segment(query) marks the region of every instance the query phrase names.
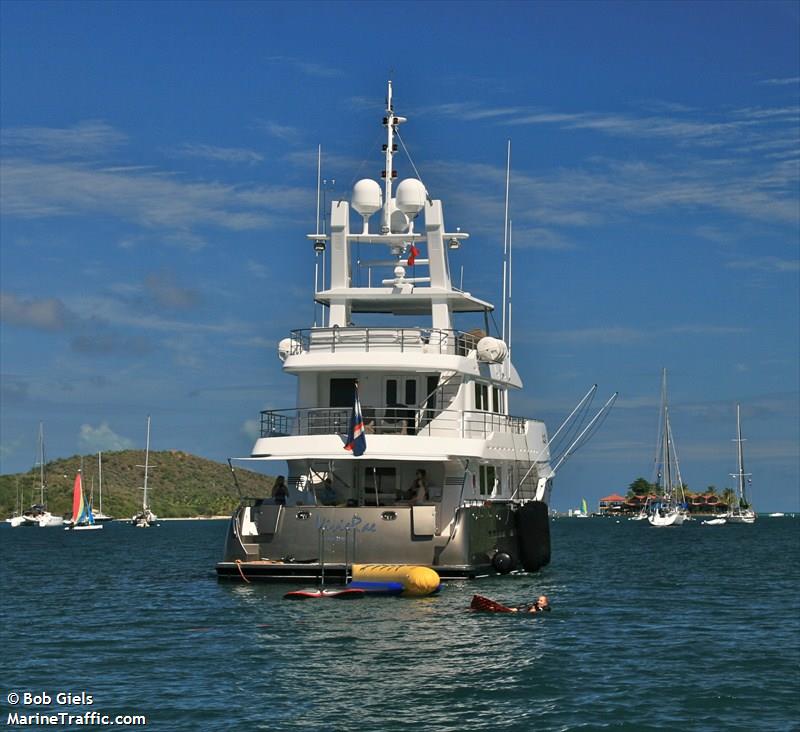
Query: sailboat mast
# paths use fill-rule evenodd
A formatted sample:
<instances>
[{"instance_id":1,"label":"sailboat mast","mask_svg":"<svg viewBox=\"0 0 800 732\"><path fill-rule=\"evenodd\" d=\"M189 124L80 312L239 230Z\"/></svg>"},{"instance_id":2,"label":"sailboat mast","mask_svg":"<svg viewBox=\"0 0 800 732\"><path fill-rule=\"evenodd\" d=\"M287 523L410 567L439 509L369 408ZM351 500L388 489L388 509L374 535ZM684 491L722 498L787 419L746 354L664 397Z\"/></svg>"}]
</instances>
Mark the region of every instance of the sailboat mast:
<instances>
[{"instance_id":1,"label":"sailboat mast","mask_svg":"<svg viewBox=\"0 0 800 732\"><path fill-rule=\"evenodd\" d=\"M746 503L745 490L745 478L743 454L743 442L741 430L740 413L740 405L737 403L737 428L738 476L737 474L739 499L741 503Z\"/></svg>"},{"instance_id":2,"label":"sailboat mast","mask_svg":"<svg viewBox=\"0 0 800 732\"><path fill-rule=\"evenodd\" d=\"M150 433L150 426L151 418L148 414L147 421L146 450L145 458L143 492L143 511L146 511L148 507L147 498L147 483L148 479L149 457Z\"/></svg>"},{"instance_id":3,"label":"sailboat mast","mask_svg":"<svg viewBox=\"0 0 800 732\"><path fill-rule=\"evenodd\" d=\"M669 411L667 397L667 373L666 368L663 370L662 385L662 403L663 413L662 436L662 475L664 494L667 499L671 498L672 479L671 475L670 438Z\"/></svg>"},{"instance_id":4,"label":"sailboat mast","mask_svg":"<svg viewBox=\"0 0 800 732\"><path fill-rule=\"evenodd\" d=\"M45 494L44 471L44 448L43 425L41 421L39 427L39 454L40 476L40 505L45 506Z\"/></svg>"},{"instance_id":5,"label":"sailboat mast","mask_svg":"<svg viewBox=\"0 0 800 732\"><path fill-rule=\"evenodd\" d=\"M101 453L99 450L98 455L98 469L99 491L99 511L101 515L103 513L102 502L102 464Z\"/></svg>"}]
</instances>

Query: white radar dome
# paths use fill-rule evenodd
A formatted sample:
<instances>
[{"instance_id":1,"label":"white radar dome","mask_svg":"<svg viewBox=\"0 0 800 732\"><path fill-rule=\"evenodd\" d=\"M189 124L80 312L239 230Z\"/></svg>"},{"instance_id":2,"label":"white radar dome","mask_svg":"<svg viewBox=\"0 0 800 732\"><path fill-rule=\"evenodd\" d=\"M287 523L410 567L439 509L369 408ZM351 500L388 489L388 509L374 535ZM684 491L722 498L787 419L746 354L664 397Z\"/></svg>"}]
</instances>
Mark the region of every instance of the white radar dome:
<instances>
[{"instance_id":1,"label":"white radar dome","mask_svg":"<svg viewBox=\"0 0 800 732\"><path fill-rule=\"evenodd\" d=\"M363 179L356 182L353 189L351 205L360 215L368 217L380 209L382 205L382 194L380 186L377 182L371 179Z\"/></svg>"},{"instance_id":2,"label":"white radar dome","mask_svg":"<svg viewBox=\"0 0 800 732\"><path fill-rule=\"evenodd\" d=\"M477 357L479 361L498 363L502 362L506 357L508 353L508 349L507 345L503 340L487 336L479 340L477 346Z\"/></svg>"},{"instance_id":3,"label":"white radar dome","mask_svg":"<svg viewBox=\"0 0 800 732\"><path fill-rule=\"evenodd\" d=\"M427 198L427 192L425 187L419 179L409 178L401 181L397 187L395 195L397 208L413 218L424 206Z\"/></svg>"}]
</instances>

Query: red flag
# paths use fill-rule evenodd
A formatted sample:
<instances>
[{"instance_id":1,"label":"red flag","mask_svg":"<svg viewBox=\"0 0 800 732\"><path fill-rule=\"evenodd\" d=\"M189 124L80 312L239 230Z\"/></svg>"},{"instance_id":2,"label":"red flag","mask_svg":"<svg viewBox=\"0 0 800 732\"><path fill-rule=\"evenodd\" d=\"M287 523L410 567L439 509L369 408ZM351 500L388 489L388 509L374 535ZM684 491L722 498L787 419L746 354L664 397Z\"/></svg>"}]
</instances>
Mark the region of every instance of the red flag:
<instances>
[{"instance_id":1,"label":"red flag","mask_svg":"<svg viewBox=\"0 0 800 732\"><path fill-rule=\"evenodd\" d=\"M407 266L413 266L416 258L420 253L418 249L411 243L410 254L407 261Z\"/></svg>"}]
</instances>

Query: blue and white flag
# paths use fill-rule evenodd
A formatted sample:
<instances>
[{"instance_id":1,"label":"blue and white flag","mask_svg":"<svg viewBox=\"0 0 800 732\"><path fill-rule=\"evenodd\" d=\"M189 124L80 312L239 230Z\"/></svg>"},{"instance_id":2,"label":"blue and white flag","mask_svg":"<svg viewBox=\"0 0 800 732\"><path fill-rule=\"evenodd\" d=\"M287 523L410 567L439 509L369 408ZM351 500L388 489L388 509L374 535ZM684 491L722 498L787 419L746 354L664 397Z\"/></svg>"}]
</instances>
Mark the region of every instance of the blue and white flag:
<instances>
[{"instance_id":1,"label":"blue and white flag","mask_svg":"<svg viewBox=\"0 0 800 732\"><path fill-rule=\"evenodd\" d=\"M349 431L344 449L351 451L353 455L357 457L362 455L366 450L366 439L361 407L358 394L358 386L356 382L355 386L354 399Z\"/></svg>"}]
</instances>

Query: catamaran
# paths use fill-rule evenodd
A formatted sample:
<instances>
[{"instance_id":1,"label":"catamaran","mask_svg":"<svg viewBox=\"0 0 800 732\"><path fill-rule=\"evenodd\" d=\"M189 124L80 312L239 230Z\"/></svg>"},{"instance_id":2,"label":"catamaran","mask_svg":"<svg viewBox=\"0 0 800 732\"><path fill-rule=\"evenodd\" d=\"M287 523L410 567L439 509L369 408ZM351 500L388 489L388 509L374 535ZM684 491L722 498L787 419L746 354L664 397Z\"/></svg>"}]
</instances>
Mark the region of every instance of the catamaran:
<instances>
[{"instance_id":1,"label":"catamaran","mask_svg":"<svg viewBox=\"0 0 800 732\"><path fill-rule=\"evenodd\" d=\"M86 498L83 490L81 469L79 470L74 481L73 492L73 504L72 517L70 521L66 522L65 530L97 530L103 528L102 524L96 523L92 512L90 503L86 501Z\"/></svg>"},{"instance_id":2,"label":"catamaran","mask_svg":"<svg viewBox=\"0 0 800 732\"><path fill-rule=\"evenodd\" d=\"M40 421L39 427L38 444L39 485L40 487L40 502L32 506L22 514L24 521L18 526L31 526L45 528L49 528L62 526L64 522L62 517L53 515L48 511L46 496L47 492L45 472L44 441L44 434L43 425Z\"/></svg>"},{"instance_id":3,"label":"catamaran","mask_svg":"<svg viewBox=\"0 0 800 732\"><path fill-rule=\"evenodd\" d=\"M148 472L153 467L149 465L149 455L151 418L148 414L147 421L145 462L143 466L136 466L144 468L144 474L142 490L143 494L142 509L131 518L131 525L140 528L147 528L156 525L157 517L150 508L148 501Z\"/></svg>"},{"instance_id":4,"label":"catamaran","mask_svg":"<svg viewBox=\"0 0 800 732\"><path fill-rule=\"evenodd\" d=\"M734 440L737 444L737 472L729 474L737 481L736 494L725 515L727 523L742 523L753 524L756 519L756 514L746 496L746 484L750 482L751 474L744 472L743 444L745 440L742 438L740 414L740 406L738 403L736 408L737 420L737 436Z\"/></svg>"},{"instance_id":5,"label":"catamaran","mask_svg":"<svg viewBox=\"0 0 800 732\"><path fill-rule=\"evenodd\" d=\"M651 525L661 527L681 525L686 520L685 498L684 489L669 417L669 408L667 398L667 371L664 367L662 378L661 414L659 433L659 448L656 460L658 470L657 479L659 497L651 503L648 520Z\"/></svg>"},{"instance_id":6,"label":"catamaran","mask_svg":"<svg viewBox=\"0 0 800 732\"><path fill-rule=\"evenodd\" d=\"M394 162L400 127L408 121L394 110L390 81L385 112L382 183L366 178L355 183L350 200L332 200L329 226L320 224L320 153L318 157L317 228L309 237L316 254L314 327L294 330L277 345L284 372L298 377L296 407L261 411L260 433L247 459L268 469L277 463L288 464L288 478L273 498L244 497L231 518L218 577L263 580L346 576L349 563L415 564L433 568L445 579L539 569L550 561L548 504L555 472L579 440L554 456L543 421L512 415L511 394L523 387L510 355L510 276L504 256L502 331L488 336L493 305L452 284L449 257L469 238L467 233L445 227L442 202L433 198L419 177L404 178L395 186ZM458 329L456 319L483 317L479 327ZM613 401L614 396L578 437L582 440ZM507 218L503 252L511 250ZM386 248L389 256L374 257L372 250Z\"/></svg>"}]
</instances>

